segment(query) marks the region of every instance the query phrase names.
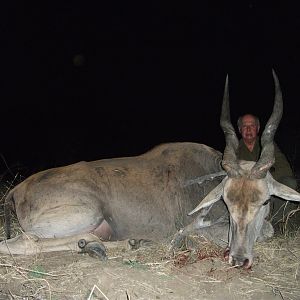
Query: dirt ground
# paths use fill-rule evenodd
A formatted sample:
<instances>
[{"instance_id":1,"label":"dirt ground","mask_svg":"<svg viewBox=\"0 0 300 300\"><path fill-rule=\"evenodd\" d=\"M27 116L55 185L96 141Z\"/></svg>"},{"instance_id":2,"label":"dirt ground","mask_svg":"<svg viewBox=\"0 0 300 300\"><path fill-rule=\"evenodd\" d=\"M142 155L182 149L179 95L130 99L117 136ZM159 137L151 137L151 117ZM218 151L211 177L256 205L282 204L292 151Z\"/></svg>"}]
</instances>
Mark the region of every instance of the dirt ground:
<instances>
[{"instance_id":1,"label":"dirt ground","mask_svg":"<svg viewBox=\"0 0 300 300\"><path fill-rule=\"evenodd\" d=\"M251 270L247 270L230 267L223 257L223 250L208 242L198 239L199 243L195 250L187 251L179 251L171 255L167 255L167 245L159 244L136 250L128 250L121 248L108 251L108 261L100 261L85 254L70 252L39 254L33 257L13 256L0 256L0 299L127 299L222 299L226 300L255 299L293 300L300 299L300 232L291 237L277 237L268 242L257 244L255 248L256 257L255 262Z\"/></svg>"}]
</instances>

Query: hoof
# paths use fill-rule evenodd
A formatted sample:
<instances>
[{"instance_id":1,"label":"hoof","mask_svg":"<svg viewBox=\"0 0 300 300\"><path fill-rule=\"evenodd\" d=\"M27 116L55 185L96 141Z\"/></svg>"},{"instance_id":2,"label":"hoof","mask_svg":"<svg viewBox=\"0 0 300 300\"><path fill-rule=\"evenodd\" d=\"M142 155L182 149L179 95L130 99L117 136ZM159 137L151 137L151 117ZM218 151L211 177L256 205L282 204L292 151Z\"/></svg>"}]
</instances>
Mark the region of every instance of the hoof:
<instances>
[{"instance_id":1,"label":"hoof","mask_svg":"<svg viewBox=\"0 0 300 300\"><path fill-rule=\"evenodd\" d=\"M82 249L81 253L88 253L91 257L96 258L102 260L102 261L107 260L106 250L103 244L98 242L91 242L87 243L86 240L82 239L78 241L78 245L80 249Z\"/></svg>"},{"instance_id":2,"label":"hoof","mask_svg":"<svg viewBox=\"0 0 300 300\"><path fill-rule=\"evenodd\" d=\"M86 240L84 239L80 239L78 242L78 246L80 249L84 249L87 244Z\"/></svg>"}]
</instances>

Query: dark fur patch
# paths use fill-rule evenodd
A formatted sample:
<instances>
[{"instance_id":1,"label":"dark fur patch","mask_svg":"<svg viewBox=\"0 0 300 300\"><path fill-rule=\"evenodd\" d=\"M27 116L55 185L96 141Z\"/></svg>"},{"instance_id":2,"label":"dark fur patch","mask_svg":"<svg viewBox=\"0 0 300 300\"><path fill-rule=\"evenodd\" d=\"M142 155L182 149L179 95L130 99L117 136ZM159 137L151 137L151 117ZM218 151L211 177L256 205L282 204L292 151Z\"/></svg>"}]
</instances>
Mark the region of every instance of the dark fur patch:
<instances>
[{"instance_id":1,"label":"dark fur patch","mask_svg":"<svg viewBox=\"0 0 300 300\"><path fill-rule=\"evenodd\" d=\"M249 205L252 205L259 202L261 192L256 186L256 182L255 180L251 180L247 178L241 177L243 178L234 179L231 186L230 190L228 192L227 197L230 202L231 203L238 206L240 211L241 211L243 216L247 214L249 209Z\"/></svg>"},{"instance_id":2,"label":"dark fur patch","mask_svg":"<svg viewBox=\"0 0 300 300\"><path fill-rule=\"evenodd\" d=\"M57 175L58 173L58 171L54 169L50 169L50 170L43 171L39 177L38 176L37 182L41 182L52 178L52 177Z\"/></svg>"},{"instance_id":3,"label":"dark fur patch","mask_svg":"<svg viewBox=\"0 0 300 300\"><path fill-rule=\"evenodd\" d=\"M256 186L256 181L245 178L240 178L238 179L234 179L232 183L233 183L227 195L227 196L232 203L240 203L242 199L248 203L254 203L258 202L261 192Z\"/></svg>"}]
</instances>

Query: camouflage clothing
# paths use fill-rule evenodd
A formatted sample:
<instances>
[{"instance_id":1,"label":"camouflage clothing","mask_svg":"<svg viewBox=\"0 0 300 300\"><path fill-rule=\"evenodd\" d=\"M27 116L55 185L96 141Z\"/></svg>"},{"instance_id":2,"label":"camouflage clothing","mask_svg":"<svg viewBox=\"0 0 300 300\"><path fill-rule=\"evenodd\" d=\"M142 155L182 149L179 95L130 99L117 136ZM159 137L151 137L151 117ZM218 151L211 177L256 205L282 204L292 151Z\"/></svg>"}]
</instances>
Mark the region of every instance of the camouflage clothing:
<instances>
[{"instance_id":1,"label":"camouflage clothing","mask_svg":"<svg viewBox=\"0 0 300 300\"><path fill-rule=\"evenodd\" d=\"M294 176L291 168L289 163L287 159L275 143L275 162L270 169L270 173L271 173L274 179L281 183L286 185L295 190L296 190L297 186L297 182ZM273 196L271 197L270 212L270 219L275 226L275 230L278 230L285 219L289 212L297 208L298 203L294 203L290 201L285 201L277 197ZM256 161L259 159L261 151L261 147L257 138L252 152L249 150L243 140L242 138L239 143L237 158L241 160L252 161Z\"/></svg>"}]
</instances>

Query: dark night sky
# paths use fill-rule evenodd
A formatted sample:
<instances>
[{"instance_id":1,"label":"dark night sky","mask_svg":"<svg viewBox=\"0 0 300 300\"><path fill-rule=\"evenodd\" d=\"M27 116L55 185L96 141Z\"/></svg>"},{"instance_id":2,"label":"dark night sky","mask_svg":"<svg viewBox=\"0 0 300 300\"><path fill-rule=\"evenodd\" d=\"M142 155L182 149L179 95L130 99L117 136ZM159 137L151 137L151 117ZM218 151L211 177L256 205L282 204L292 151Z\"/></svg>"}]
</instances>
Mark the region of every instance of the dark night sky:
<instances>
[{"instance_id":1,"label":"dark night sky","mask_svg":"<svg viewBox=\"0 0 300 300\"><path fill-rule=\"evenodd\" d=\"M300 120L298 107L300 79L300 10L295 6L288 6L288 2L277 4L259 1L242 1L238 6L229 0L224 4L214 4L210 1L200 1L165 4L161 1L140 1L129 4L124 1L97 1L98 4L80 1L55 1L31 4L18 2L2 4L1 15L1 144L0 151L10 165L20 163L27 166L31 171L79 161L141 154L161 142L188 141L204 143L223 151L225 139L219 126L219 119L225 76L229 72L232 116L234 123L240 114L251 112L260 116L263 126L271 111L273 100L273 86L271 68L274 67L279 77L284 95L284 115L276 137L277 142L295 164L300 165L300 158L296 159L295 150L300 151ZM5 169L4 163L0 161L0 170Z\"/></svg>"}]
</instances>

